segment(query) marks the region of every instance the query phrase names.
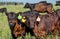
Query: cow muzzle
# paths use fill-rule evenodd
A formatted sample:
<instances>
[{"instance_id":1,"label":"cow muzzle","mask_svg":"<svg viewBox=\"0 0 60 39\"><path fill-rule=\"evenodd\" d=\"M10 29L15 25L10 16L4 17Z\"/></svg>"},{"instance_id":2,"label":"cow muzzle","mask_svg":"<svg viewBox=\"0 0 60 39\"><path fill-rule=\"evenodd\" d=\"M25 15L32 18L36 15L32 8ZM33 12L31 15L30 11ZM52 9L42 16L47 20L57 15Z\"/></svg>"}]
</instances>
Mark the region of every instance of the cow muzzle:
<instances>
[{"instance_id":1,"label":"cow muzzle","mask_svg":"<svg viewBox=\"0 0 60 39\"><path fill-rule=\"evenodd\" d=\"M10 26L14 26L16 24L12 23L9 23Z\"/></svg>"}]
</instances>

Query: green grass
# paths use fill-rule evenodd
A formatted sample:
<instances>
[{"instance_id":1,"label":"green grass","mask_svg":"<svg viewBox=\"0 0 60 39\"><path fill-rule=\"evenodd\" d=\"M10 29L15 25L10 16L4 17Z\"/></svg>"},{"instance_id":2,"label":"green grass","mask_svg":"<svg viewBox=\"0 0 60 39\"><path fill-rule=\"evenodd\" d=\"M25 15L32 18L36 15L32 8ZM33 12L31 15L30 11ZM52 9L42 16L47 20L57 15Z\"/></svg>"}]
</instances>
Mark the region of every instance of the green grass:
<instances>
[{"instance_id":1,"label":"green grass","mask_svg":"<svg viewBox=\"0 0 60 39\"><path fill-rule=\"evenodd\" d=\"M0 13L0 39L12 39L11 33L8 23L7 17L4 12L3 14L1 13ZM30 9L26 9L22 7L25 5L16 5L18 6L13 5L9 5L7 6L0 6L0 8L6 7L8 12L17 12L15 13L19 12L23 12L28 10ZM51 35L50 35L45 38L50 39L58 39L58 38L57 34L55 38ZM30 34L26 34L26 39L30 39L31 38ZM54 6L55 11L56 9L56 7ZM21 37L17 38L20 39L20 38ZM32 38L35 39L35 37Z\"/></svg>"}]
</instances>

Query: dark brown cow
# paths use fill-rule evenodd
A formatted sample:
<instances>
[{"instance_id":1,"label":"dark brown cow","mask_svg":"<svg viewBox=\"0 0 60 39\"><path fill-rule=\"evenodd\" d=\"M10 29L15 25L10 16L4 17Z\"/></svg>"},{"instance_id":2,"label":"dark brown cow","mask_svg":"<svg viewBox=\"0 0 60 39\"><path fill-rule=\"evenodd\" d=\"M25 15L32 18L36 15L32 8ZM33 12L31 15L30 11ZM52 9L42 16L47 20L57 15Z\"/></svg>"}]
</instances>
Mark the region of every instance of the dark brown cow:
<instances>
[{"instance_id":1,"label":"dark brown cow","mask_svg":"<svg viewBox=\"0 0 60 39\"><path fill-rule=\"evenodd\" d=\"M7 11L6 16L7 16L10 29L11 29L12 39L16 39L15 35L13 34L15 23L16 25L16 14L14 12L10 12L8 13Z\"/></svg>"},{"instance_id":2,"label":"dark brown cow","mask_svg":"<svg viewBox=\"0 0 60 39\"><path fill-rule=\"evenodd\" d=\"M6 8L0 8L0 13L1 13L5 12L6 14L7 10Z\"/></svg>"},{"instance_id":3,"label":"dark brown cow","mask_svg":"<svg viewBox=\"0 0 60 39\"><path fill-rule=\"evenodd\" d=\"M27 12L22 12L22 13L23 14L18 13L18 14L22 15L20 16L25 16L26 20L27 21L23 23L27 26L25 26L26 32L26 33L30 33L31 36L34 36L33 30L35 21L37 17L39 14L38 12L34 11L25 11Z\"/></svg>"},{"instance_id":4,"label":"dark brown cow","mask_svg":"<svg viewBox=\"0 0 60 39\"><path fill-rule=\"evenodd\" d=\"M44 1L40 1L42 2L32 4L28 3L25 4L24 8L29 8L31 11L35 9L36 8L38 7L35 7L41 3L45 3L46 4L48 2ZM37 9L36 11L38 11ZM40 9L40 6L39 7Z\"/></svg>"},{"instance_id":5,"label":"dark brown cow","mask_svg":"<svg viewBox=\"0 0 60 39\"><path fill-rule=\"evenodd\" d=\"M52 32L54 36L56 35L57 27L56 23L60 17L60 11L58 12L56 12L45 15L41 16L39 16L40 20L40 21L37 22L40 24L36 25L35 23L34 31L33 29L35 36L39 39L41 35L42 37L43 35L43 39L46 39L46 35L48 32Z\"/></svg>"},{"instance_id":6,"label":"dark brown cow","mask_svg":"<svg viewBox=\"0 0 60 39\"><path fill-rule=\"evenodd\" d=\"M14 12L8 12L10 13L6 13L6 15L8 19L10 30L11 28L12 39L17 39L17 37L22 36L24 39L25 30L24 25L21 24L23 23L18 23L17 16L18 15Z\"/></svg>"},{"instance_id":7,"label":"dark brown cow","mask_svg":"<svg viewBox=\"0 0 60 39\"><path fill-rule=\"evenodd\" d=\"M25 3L27 4L23 7L28 8L32 11L33 10L40 12L44 12L51 13L53 12L53 5L50 3L45 2L47 1L41 1L41 2L33 4Z\"/></svg>"}]
</instances>

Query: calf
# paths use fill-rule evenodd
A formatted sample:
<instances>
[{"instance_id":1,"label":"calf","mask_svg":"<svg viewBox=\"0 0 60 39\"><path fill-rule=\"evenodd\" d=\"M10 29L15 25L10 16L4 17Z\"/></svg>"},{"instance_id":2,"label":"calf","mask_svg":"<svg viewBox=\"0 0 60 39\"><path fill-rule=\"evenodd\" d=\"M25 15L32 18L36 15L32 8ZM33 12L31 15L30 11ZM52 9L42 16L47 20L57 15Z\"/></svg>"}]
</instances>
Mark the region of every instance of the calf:
<instances>
[{"instance_id":1,"label":"calf","mask_svg":"<svg viewBox=\"0 0 60 39\"><path fill-rule=\"evenodd\" d=\"M6 14L7 10L6 8L1 8L0 11L1 13L5 12Z\"/></svg>"},{"instance_id":2,"label":"calf","mask_svg":"<svg viewBox=\"0 0 60 39\"><path fill-rule=\"evenodd\" d=\"M25 16L26 20L27 21L23 23L26 25L26 33L29 33L29 31L32 36L34 35L33 31L34 25L36 18L39 14L38 12L34 11L25 11L27 12L22 12L21 16ZM21 12L20 11L20 13L21 13ZM33 26L32 27L32 25L33 25Z\"/></svg>"},{"instance_id":3,"label":"calf","mask_svg":"<svg viewBox=\"0 0 60 39\"><path fill-rule=\"evenodd\" d=\"M15 35L13 33L16 22L16 14L13 12L8 12L10 13L6 13L7 19L8 17L9 26L11 30L11 32L13 39L16 39Z\"/></svg>"},{"instance_id":4,"label":"calf","mask_svg":"<svg viewBox=\"0 0 60 39\"><path fill-rule=\"evenodd\" d=\"M28 8L32 11L33 10L40 12L44 12L51 13L53 12L52 7L53 9L53 5L50 3L45 2L47 1L41 1L41 2L33 4L26 3L24 7L24 8Z\"/></svg>"},{"instance_id":5,"label":"calf","mask_svg":"<svg viewBox=\"0 0 60 39\"><path fill-rule=\"evenodd\" d=\"M41 37L39 36L43 36L43 39L46 39L46 35L48 32L52 32L54 36L56 35L57 27L56 23L60 17L60 12L56 13L56 12L48 14L41 16L39 16L40 20L37 22L40 24L37 25L35 24L33 31L35 35L38 39Z\"/></svg>"},{"instance_id":6,"label":"calf","mask_svg":"<svg viewBox=\"0 0 60 39\"><path fill-rule=\"evenodd\" d=\"M25 33L25 28L21 26L23 26L24 25L20 25L23 23L18 24L17 16L16 13L12 12L8 12L10 13L6 13L6 15L8 19L10 30L11 28L12 39L17 39L17 37L21 35L23 38L23 36Z\"/></svg>"}]
</instances>

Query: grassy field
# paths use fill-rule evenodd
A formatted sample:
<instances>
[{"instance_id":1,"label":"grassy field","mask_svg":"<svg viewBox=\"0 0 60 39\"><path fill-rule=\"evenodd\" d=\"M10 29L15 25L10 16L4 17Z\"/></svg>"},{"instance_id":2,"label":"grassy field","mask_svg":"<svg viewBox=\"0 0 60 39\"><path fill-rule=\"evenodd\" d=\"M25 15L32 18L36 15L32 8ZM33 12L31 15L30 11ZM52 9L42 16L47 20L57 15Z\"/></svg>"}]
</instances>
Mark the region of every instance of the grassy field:
<instances>
[{"instance_id":1,"label":"grassy field","mask_svg":"<svg viewBox=\"0 0 60 39\"><path fill-rule=\"evenodd\" d=\"M0 14L0 39L12 39L11 32L8 24L7 17L4 12L3 15L1 12ZM23 5L16 5L18 6L12 5L5 6L7 5L3 6L0 6L0 8L6 7L8 12L17 12L15 13L19 12L23 12L28 10L30 9L25 9L24 10ZM47 39L59 39L57 35L55 36L57 37L54 37L51 35L48 36L47 34ZM26 39L31 39L30 36L31 38L30 34L27 34L26 37ZM54 6L55 11L56 9L58 8ZM34 36L33 39L35 39ZM20 39L19 37L18 39ZM60 7L59 6L59 8L60 8Z\"/></svg>"}]
</instances>

